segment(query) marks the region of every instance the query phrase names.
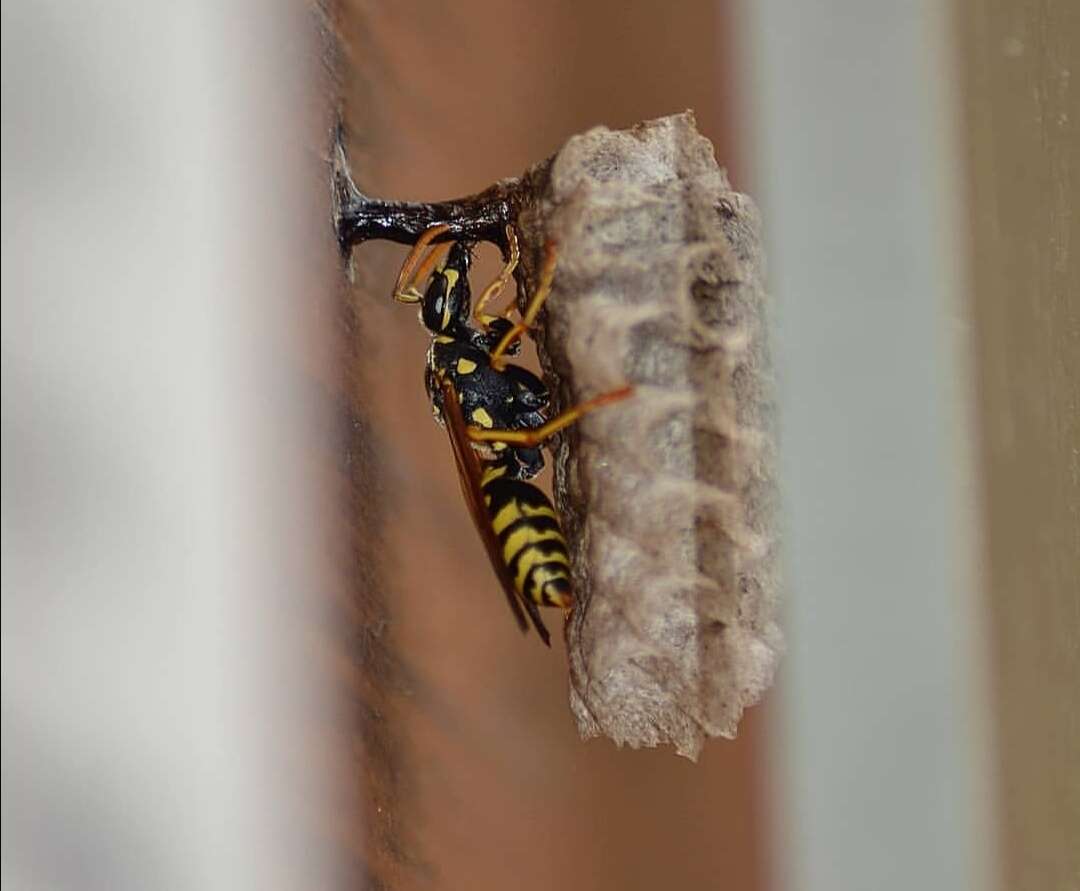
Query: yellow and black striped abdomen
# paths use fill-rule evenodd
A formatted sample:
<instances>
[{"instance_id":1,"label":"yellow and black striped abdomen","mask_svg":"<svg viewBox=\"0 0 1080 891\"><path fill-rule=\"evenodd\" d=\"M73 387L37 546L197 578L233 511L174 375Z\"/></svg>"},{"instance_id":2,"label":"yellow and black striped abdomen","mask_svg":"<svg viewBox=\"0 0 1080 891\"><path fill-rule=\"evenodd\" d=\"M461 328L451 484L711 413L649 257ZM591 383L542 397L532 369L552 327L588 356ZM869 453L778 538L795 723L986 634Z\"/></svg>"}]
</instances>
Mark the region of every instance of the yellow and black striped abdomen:
<instances>
[{"instance_id":1,"label":"yellow and black striped abdomen","mask_svg":"<svg viewBox=\"0 0 1080 891\"><path fill-rule=\"evenodd\" d=\"M503 560L513 581L515 589L522 597L539 605L569 608L572 603L569 554L555 508L541 490L526 482L505 478L503 465L492 465L485 470L481 487L492 527L501 547Z\"/></svg>"}]
</instances>

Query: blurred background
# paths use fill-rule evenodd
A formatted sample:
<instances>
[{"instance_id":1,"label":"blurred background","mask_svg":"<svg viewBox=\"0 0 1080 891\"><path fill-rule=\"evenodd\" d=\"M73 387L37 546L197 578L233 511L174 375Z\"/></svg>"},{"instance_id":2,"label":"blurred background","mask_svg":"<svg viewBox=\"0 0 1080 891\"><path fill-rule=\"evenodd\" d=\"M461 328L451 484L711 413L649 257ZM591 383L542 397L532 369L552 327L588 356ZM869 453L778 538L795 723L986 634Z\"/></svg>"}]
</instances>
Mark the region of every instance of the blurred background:
<instances>
[{"instance_id":1,"label":"blurred background","mask_svg":"<svg viewBox=\"0 0 1080 891\"><path fill-rule=\"evenodd\" d=\"M1080 658L1079 287L1075 250L1076 84L1069 79L1080 36L1074 4L785 2L344 3L325 11L249 2L229 4L3 4L3 883L12 887L731 888L1071 888L1080 874ZM388 299L404 248L370 243L354 252L355 283L344 284L329 225L326 158L332 107L341 95L356 178L371 195L434 200L472 193L555 152L570 135L601 123L617 128L691 107L736 188L754 195L764 212L781 406L789 651L776 689L744 718L737 741L713 740L698 762L576 738L561 638L550 652L514 631L464 509L444 436L432 423L421 376L426 337L411 313ZM478 282L499 267L486 255Z\"/></svg>"}]
</instances>

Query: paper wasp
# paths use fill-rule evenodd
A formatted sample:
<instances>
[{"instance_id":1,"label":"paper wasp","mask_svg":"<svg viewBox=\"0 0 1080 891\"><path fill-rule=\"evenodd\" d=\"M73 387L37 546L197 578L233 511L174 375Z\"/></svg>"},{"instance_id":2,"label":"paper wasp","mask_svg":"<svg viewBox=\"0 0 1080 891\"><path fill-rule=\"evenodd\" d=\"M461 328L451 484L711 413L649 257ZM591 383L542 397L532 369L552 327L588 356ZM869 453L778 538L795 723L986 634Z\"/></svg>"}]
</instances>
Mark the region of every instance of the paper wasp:
<instances>
[{"instance_id":1,"label":"paper wasp","mask_svg":"<svg viewBox=\"0 0 1080 891\"><path fill-rule=\"evenodd\" d=\"M569 554L557 512L545 494L530 482L545 466L540 445L588 412L631 395L630 386L609 392L548 418L549 393L543 382L529 370L505 361L519 352L521 337L531 329L550 292L555 274L556 252L553 244L547 246L538 285L518 323L503 314L487 314L486 307L500 295L513 274L520 255L513 227L506 226L507 258L499 276L484 290L473 307L468 276L474 242L462 239L443 241L451 227L443 223L429 228L419 237L403 264L393 295L398 302L420 305L420 320L432 336L427 355L425 381L436 419L446 427L457 466L463 495L514 616L524 632L528 629L526 614L546 645L551 640L537 607L554 606L569 611L573 604Z\"/></svg>"}]
</instances>

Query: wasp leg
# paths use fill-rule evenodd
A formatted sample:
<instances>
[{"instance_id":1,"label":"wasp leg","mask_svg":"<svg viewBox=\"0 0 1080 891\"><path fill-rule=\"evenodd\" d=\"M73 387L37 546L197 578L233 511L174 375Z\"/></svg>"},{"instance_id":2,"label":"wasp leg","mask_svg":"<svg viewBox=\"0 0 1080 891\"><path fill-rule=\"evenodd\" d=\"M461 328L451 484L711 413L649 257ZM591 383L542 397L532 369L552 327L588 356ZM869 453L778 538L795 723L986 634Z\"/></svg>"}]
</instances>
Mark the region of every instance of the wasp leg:
<instances>
[{"instance_id":1,"label":"wasp leg","mask_svg":"<svg viewBox=\"0 0 1080 891\"><path fill-rule=\"evenodd\" d=\"M545 247L545 255L536 291L530 300L521 321L507 332L491 353L491 365L499 371L504 364L503 354L532 327L539 313L550 294L554 277L557 259L555 242L549 241Z\"/></svg>"},{"instance_id":2,"label":"wasp leg","mask_svg":"<svg viewBox=\"0 0 1080 891\"><path fill-rule=\"evenodd\" d=\"M449 243L437 245L431 249L426 258L421 261L421 256L435 238L450 230L448 223L427 228L412 247L403 264L396 283L393 296L396 301L406 303L417 303L423 298L416 286L431 274L432 269L451 247Z\"/></svg>"},{"instance_id":3,"label":"wasp leg","mask_svg":"<svg viewBox=\"0 0 1080 891\"><path fill-rule=\"evenodd\" d=\"M586 414L599 408L626 398L632 395L634 391L633 386L627 386L593 398L564 411L541 426L533 429L517 430L468 427L467 432L470 439L475 442L501 442L513 445L529 447L539 445L556 433L567 427Z\"/></svg>"},{"instance_id":4,"label":"wasp leg","mask_svg":"<svg viewBox=\"0 0 1080 891\"><path fill-rule=\"evenodd\" d=\"M473 309L473 319L486 330L496 318L505 318L509 310L504 313L493 316L484 313L484 309L487 304L499 296L505 288L518 264L520 256L518 241L516 234L512 226L508 225L506 231L508 246L508 257L499 275L484 290L476 302Z\"/></svg>"}]
</instances>

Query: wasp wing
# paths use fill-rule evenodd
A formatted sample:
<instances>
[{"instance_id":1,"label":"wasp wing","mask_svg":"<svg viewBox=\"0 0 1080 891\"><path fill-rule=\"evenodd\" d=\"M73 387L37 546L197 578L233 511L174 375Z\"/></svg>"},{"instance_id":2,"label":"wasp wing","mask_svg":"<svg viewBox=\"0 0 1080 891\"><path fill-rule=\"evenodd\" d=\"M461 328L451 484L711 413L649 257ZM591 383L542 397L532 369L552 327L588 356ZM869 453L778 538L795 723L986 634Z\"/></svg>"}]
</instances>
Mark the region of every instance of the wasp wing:
<instances>
[{"instance_id":1,"label":"wasp wing","mask_svg":"<svg viewBox=\"0 0 1080 891\"><path fill-rule=\"evenodd\" d=\"M550 635L543 622L537 605L518 596L508 568L502 556L502 547L491 524L482 493L480 463L468 434L468 429L457 393L449 380L443 380L440 385L443 396L443 413L457 466L462 493L514 616L523 631L527 631L526 611L543 642L550 647Z\"/></svg>"}]
</instances>

